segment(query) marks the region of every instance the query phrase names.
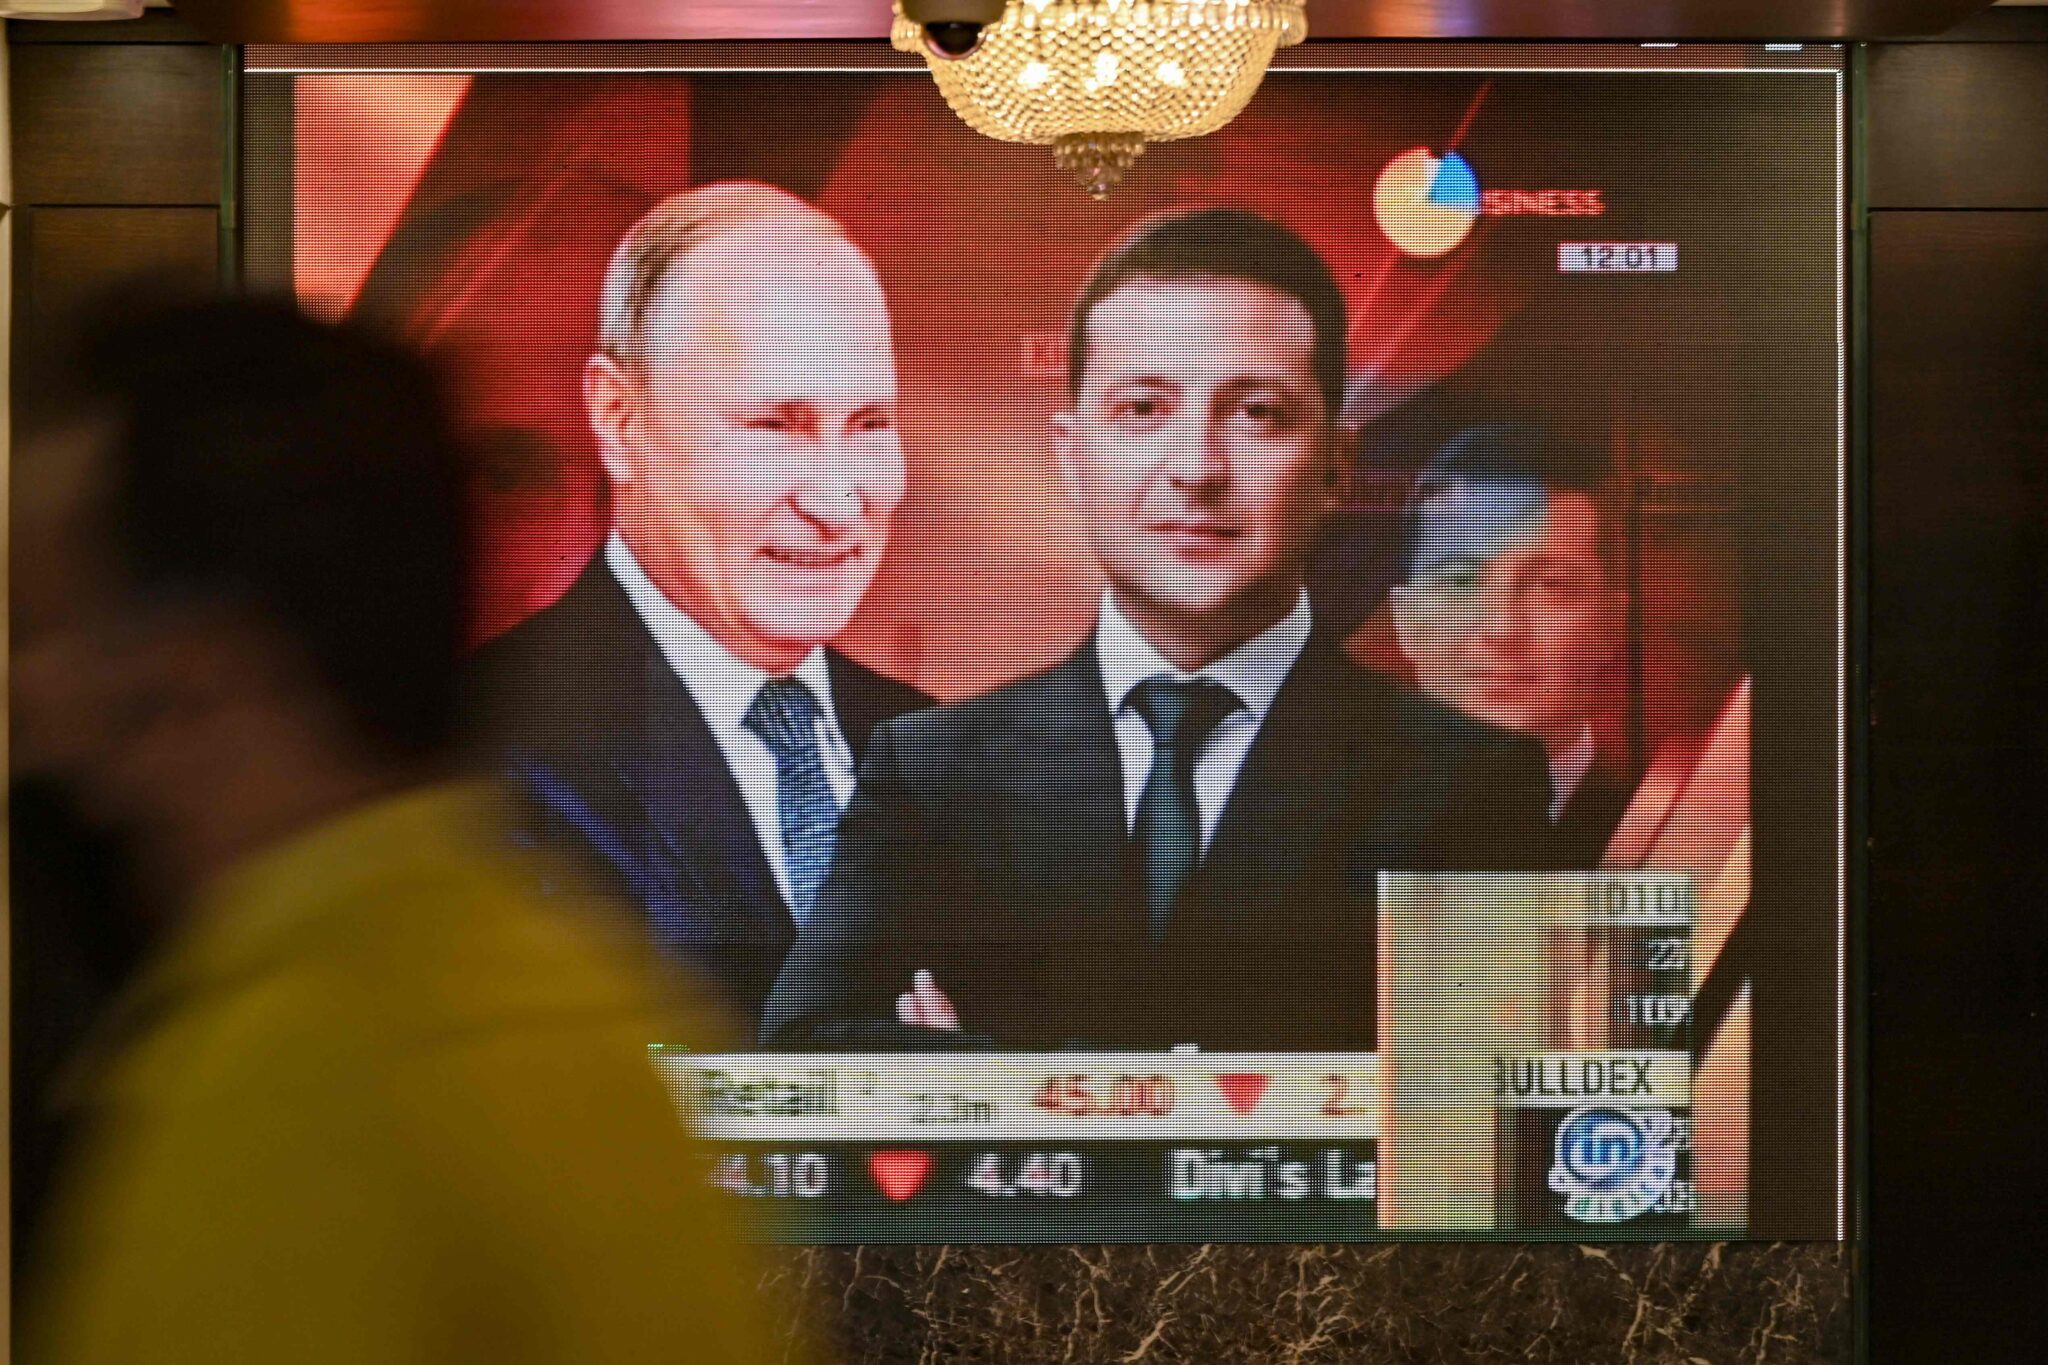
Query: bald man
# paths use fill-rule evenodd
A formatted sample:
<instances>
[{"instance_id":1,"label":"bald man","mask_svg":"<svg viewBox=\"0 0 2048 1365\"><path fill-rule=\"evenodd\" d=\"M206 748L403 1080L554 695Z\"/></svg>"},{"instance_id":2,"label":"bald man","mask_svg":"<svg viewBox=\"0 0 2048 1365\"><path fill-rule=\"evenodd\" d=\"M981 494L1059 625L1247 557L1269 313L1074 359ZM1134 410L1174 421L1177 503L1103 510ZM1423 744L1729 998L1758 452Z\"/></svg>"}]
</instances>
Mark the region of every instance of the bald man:
<instances>
[{"instance_id":1,"label":"bald man","mask_svg":"<svg viewBox=\"0 0 2048 1365\"><path fill-rule=\"evenodd\" d=\"M534 839L580 854L643 911L654 942L708 979L751 1026L828 868L861 753L875 725L929 700L829 649L872 585L905 484L889 311L872 263L831 217L770 186L730 181L670 197L645 214L618 245L604 280L598 342L583 371L583 399L609 484L613 525L606 542L561 600L488 647L479 662L505 765L532 799Z\"/></svg>"}]
</instances>

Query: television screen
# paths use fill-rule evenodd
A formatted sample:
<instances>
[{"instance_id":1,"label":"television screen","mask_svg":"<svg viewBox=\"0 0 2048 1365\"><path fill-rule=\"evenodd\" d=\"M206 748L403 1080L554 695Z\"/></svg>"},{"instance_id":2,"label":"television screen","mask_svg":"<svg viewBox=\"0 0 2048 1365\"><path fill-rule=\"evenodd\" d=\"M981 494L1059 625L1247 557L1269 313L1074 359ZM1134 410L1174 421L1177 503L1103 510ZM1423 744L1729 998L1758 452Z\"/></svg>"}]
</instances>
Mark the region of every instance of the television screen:
<instances>
[{"instance_id":1,"label":"television screen","mask_svg":"<svg viewBox=\"0 0 2048 1365\"><path fill-rule=\"evenodd\" d=\"M875 46L245 50L243 270L324 315L375 319L444 362L473 454L481 562L472 628L485 759L517 797L507 836L552 885L593 880L633 911L654 949L723 1004L745 1048L709 1054L646 1040L715 1181L798 1241L1840 1237L1844 1118L1846 500L1842 54L1834 48L1302 47L1223 131L1147 148L1118 188L1092 199L1040 147L1000 144L962 126L921 67Z\"/></svg>"}]
</instances>

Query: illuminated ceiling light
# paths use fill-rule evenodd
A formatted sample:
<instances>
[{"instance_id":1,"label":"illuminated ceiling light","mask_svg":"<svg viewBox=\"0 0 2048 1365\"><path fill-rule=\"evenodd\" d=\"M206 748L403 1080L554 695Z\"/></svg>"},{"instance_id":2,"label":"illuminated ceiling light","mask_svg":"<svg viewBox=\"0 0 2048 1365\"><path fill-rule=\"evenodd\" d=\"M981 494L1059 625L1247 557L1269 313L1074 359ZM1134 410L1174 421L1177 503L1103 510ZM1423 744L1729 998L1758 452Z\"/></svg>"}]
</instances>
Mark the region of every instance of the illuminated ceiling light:
<instances>
[{"instance_id":1,"label":"illuminated ceiling light","mask_svg":"<svg viewBox=\"0 0 2048 1365\"><path fill-rule=\"evenodd\" d=\"M1055 161L1097 199L1118 184L1148 142L1204 135L1222 127L1243 110L1257 89L1276 49L1302 41L1307 31L1304 0L1011 0L998 21L985 26L967 50L951 54L928 39L925 24L906 16L904 0L896 0L892 46L924 56L946 101L969 127L998 140L1052 145Z\"/></svg>"},{"instance_id":2,"label":"illuminated ceiling light","mask_svg":"<svg viewBox=\"0 0 2048 1365\"><path fill-rule=\"evenodd\" d=\"M0 0L0 18L17 19L106 20L132 20L140 17L145 6L144 0Z\"/></svg>"}]
</instances>

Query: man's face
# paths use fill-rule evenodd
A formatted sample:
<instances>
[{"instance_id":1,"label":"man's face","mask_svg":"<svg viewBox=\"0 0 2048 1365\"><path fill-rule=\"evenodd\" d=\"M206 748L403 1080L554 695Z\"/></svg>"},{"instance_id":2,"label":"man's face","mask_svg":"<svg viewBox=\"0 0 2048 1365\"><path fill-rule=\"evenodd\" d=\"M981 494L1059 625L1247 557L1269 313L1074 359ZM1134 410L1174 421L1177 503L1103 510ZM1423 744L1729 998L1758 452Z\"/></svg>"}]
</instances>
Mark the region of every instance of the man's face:
<instances>
[{"instance_id":1,"label":"man's face","mask_svg":"<svg viewBox=\"0 0 2048 1365\"><path fill-rule=\"evenodd\" d=\"M1394 590L1392 605L1397 634L1423 691L1481 720L1539 738L1554 754L1577 740L1596 706L1596 683L1617 649L1625 597L1613 584L1600 553L1600 511L1592 499L1578 492L1551 492L1537 482L1457 482L1421 507L1410 581Z\"/></svg>"},{"instance_id":2,"label":"man's face","mask_svg":"<svg viewBox=\"0 0 2048 1365\"><path fill-rule=\"evenodd\" d=\"M586 370L585 393L613 489L615 524L655 585L734 654L772 672L785 671L844 629L874 579L905 484L889 318L881 287L867 259L846 241L815 231L766 224L718 238L691 252L661 283L647 313L644 364L630 369L596 356Z\"/></svg>"},{"instance_id":3,"label":"man's face","mask_svg":"<svg viewBox=\"0 0 2048 1365\"><path fill-rule=\"evenodd\" d=\"M1326 408L1312 366L1314 326L1298 299L1252 281L1202 276L1129 282L1098 303L1088 321L1088 357L1071 410L1055 419L1061 476L1119 603L1142 629L1180 630L1227 647L1248 638L1287 610L1298 592L1315 532L1340 490Z\"/></svg>"}]
</instances>

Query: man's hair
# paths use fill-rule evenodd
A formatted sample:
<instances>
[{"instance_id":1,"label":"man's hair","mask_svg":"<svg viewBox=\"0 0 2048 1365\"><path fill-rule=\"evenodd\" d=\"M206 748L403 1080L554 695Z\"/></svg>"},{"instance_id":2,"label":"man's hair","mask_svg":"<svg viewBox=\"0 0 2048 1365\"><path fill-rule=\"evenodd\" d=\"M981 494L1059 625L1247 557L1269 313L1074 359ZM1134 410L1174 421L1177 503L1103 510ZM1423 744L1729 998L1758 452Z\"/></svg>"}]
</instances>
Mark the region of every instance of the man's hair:
<instances>
[{"instance_id":1,"label":"man's hair","mask_svg":"<svg viewBox=\"0 0 2048 1365\"><path fill-rule=\"evenodd\" d=\"M699 246L740 230L772 223L799 227L844 240L844 228L831 216L787 191L754 181L725 181L663 198L630 228L614 250L601 287L598 350L623 365L635 368L645 361L646 316L663 281L678 263Z\"/></svg>"},{"instance_id":2,"label":"man's hair","mask_svg":"<svg viewBox=\"0 0 2048 1365\"><path fill-rule=\"evenodd\" d=\"M1313 326L1312 370L1325 402L1325 419L1335 422L1342 408L1347 366L1348 324L1346 300L1325 262L1309 244L1289 228L1257 214L1231 207L1169 212L1143 219L1125 232L1096 261L1072 309L1068 336L1068 383L1070 396L1078 391L1089 357L1089 324L1093 311L1104 299L1131 282L1206 277L1250 281L1297 300L1305 310Z\"/></svg>"},{"instance_id":3,"label":"man's hair","mask_svg":"<svg viewBox=\"0 0 2048 1365\"><path fill-rule=\"evenodd\" d=\"M1614 462L1602 447L1563 437L1540 423L1515 420L1477 424L1460 430L1435 451L1417 471L1406 509L1402 563L1412 573L1419 538L1421 516L1427 505L1463 484L1518 484L1539 486L1550 494L1579 493L1591 499L1599 519L1597 542L1601 561L1611 579L1619 578L1621 534Z\"/></svg>"},{"instance_id":4,"label":"man's hair","mask_svg":"<svg viewBox=\"0 0 2048 1365\"><path fill-rule=\"evenodd\" d=\"M400 762L435 757L455 739L469 559L464 470L436 376L420 358L364 331L312 321L285 303L217 299L111 312L85 333L72 383L81 415L109 423L105 525L111 552L140 600L224 602L255 613L288 640L351 718L367 747Z\"/></svg>"}]
</instances>

